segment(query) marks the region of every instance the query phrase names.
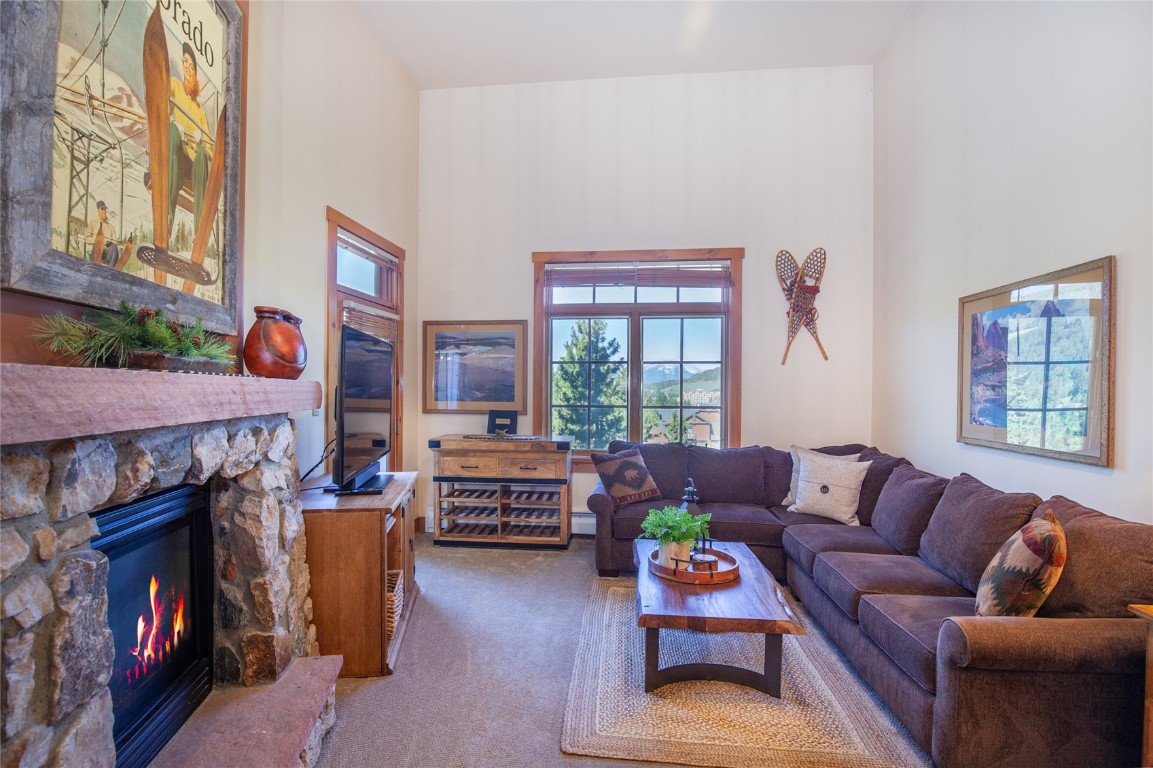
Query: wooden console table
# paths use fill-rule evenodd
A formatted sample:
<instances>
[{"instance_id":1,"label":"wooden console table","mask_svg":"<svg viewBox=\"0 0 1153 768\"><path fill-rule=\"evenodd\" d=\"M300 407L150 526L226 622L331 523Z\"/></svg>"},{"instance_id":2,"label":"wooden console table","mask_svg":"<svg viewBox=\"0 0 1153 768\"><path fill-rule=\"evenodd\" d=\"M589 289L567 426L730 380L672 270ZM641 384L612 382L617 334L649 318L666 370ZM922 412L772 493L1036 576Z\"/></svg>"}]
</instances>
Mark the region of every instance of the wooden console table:
<instances>
[{"instance_id":1,"label":"wooden console table","mask_svg":"<svg viewBox=\"0 0 1153 768\"><path fill-rule=\"evenodd\" d=\"M301 491L314 618L321 654L342 654L345 660L340 676L357 677L391 674L395 667L401 641L419 591L415 580L414 517L410 509L417 472L396 472L382 495L336 496L321 489L331 481L328 474L305 485Z\"/></svg>"},{"instance_id":2,"label":"wooden console table","mask_svg":"<svg viewBox=\"0 0 1153 768\"><path fill-rule=\"evenodd\" d=\"M559 437L524 440L519 437L499 439L486 436L445 435L428 441L435 457L434 543L495 544L566 548L571 536L571 438Z\"/></svg>"}]
</instances>

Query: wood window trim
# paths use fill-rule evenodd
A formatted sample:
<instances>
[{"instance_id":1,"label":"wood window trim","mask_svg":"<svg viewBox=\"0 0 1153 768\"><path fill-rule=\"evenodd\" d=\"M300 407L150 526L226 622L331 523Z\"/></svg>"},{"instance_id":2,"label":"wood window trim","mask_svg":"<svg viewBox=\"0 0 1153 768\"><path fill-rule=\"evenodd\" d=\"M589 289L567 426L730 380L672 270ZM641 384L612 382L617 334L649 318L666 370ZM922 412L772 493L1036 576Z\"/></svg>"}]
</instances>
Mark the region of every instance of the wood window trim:
<instances>
[{"instance_id":1,"label":"wood window trim","mask_svg":"<svg viewBox=\"0 0 1153 768\"><path fill-rule=\"evenodd\" d=\"M740 388L742 365L742 276L744 248L711 248L599 251L546 251L532 253L534 272L533 359L533 434L544 434L546 405L545 384L548 380L549 368L546 339L546 324L550 315L545 308L546 268L549 264L600 263L632 261L643 262L660 262L729 260L732 283L728 292L728 326L726 336L724 390L725 413L723 431L728 447L741 446L741 415ZM573 451L573 471L589 471L592 465L585 451ZM693 304L644 304L644 312L676 307L675 311L692 314ZM561 314L573 310L582 305L567 305ZM607 305L592 305L602 312ZM631 389L639 384L630 381Z\"/></svg>"},{"instance_id":2,"label":"wood window trim","mask_svg":"<svg viewBox=\"0 0 1153 768\"><path fill-rule=\"evenodd\" d=\"M326 207L328 272L327 286L328 304L327 310L326 385L335 381L339 350L339 332L345 303L360 303L384 313L396 315L398 328L394 351L396 378L393 397L393 420L395 432L390 453L390 471L403 471L404 465L403 449L404 351L404 278L405 250L394 243L329 206ZM395 303L385 303L381 298L343 287L337 283L337 241L338 229L342 229L355 235L395 258ZM332 393L326 393L326 439L333 439L335 430Z\"/></svg>"}]
</instances>

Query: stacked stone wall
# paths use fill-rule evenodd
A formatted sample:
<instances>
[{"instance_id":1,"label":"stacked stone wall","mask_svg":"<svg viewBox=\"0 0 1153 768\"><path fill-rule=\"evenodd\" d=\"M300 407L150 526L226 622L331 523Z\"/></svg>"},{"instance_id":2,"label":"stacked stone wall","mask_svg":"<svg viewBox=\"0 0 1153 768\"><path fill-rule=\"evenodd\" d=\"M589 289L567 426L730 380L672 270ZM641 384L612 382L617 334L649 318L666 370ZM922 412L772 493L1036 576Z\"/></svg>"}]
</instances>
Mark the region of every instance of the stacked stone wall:
<instances>
[{"instance_id":1,"label":"stacked stone wall","mask_svg":"<svg viewBox=\"0 0 1153 768\"><path fill-rule=\"evenodd\" d=\"M0 451L0 635L3 643L0 706L3 716L1 767L74 766L114 766L112 700L107 684L115 655L107 618L108 559L90 545L99 530L89 514L183 483L209 484L216 573L214 645L216 679L220 682L252 684L276 680L293 657L317 653L311 607L303 519L299 500L293 423L282 415L124 433L86 439L4 446Z\"/></svg>"}]
</instances>

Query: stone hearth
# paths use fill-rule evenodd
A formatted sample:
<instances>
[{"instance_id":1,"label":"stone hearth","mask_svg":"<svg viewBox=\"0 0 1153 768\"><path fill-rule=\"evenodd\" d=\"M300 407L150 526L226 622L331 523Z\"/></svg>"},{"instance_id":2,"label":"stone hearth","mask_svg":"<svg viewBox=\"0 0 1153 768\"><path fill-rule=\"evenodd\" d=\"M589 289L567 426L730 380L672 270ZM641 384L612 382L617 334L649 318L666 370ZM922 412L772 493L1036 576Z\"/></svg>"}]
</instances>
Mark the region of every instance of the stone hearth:
<instances>
[{"instance_id":1,"label":"stone hearth","mask_svg":"<svg viewBox=\"0 0 1153 768\"><path fill-rule=\"evenodd\" d=\"M98 530L89 513L184 483L210 484L216 579L214 643L215 676L220 683L249 685L277 680L294 657L316 653L302 515L298 495L294 427L287 414L320 406L320 384L185 374L1 365L0 374L3 419L0 452L0 621L3 643L3 766L113 766L114 762L112 699L107 684L112 667L113 647L107 620L107 558L89 544ZM318 721L323 730L331 724L331 716Z\"/></svg>"}]
</instances>

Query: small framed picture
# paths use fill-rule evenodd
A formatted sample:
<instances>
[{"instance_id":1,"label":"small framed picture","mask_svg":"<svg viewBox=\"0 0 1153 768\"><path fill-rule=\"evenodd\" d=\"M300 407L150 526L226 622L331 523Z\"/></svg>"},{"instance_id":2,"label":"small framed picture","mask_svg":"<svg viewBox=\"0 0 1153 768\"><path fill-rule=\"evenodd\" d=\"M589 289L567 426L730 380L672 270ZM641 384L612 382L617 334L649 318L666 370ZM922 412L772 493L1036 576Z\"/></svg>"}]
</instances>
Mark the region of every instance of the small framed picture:
<instances>
[{"instance_id":1,"label":"small framed picture","mask_svg":"<svg viewBox=\"0 0 1153 768\"><path fill-rule=\"evenodd\" d=\"M516 411L500 410L490 410L488 413L488 419L487 434L500 434L515 435L517 431L518 414Z\"/></svg>"},{"instance_id":2,"label":"small framed picture","mask_svg":"<svg viewBox=\"0 0 1153 768\"><path fill-rule=\"evenodd\" d=\"M527 413L526 389L527 321L460 321L456 322L428 321L424 322L424 386L423 413L487 413L492 410L506 410L518 413Z\"/></svg>"}]
</instances>

